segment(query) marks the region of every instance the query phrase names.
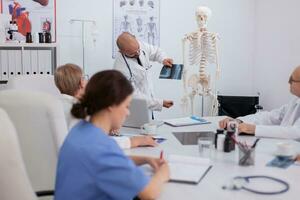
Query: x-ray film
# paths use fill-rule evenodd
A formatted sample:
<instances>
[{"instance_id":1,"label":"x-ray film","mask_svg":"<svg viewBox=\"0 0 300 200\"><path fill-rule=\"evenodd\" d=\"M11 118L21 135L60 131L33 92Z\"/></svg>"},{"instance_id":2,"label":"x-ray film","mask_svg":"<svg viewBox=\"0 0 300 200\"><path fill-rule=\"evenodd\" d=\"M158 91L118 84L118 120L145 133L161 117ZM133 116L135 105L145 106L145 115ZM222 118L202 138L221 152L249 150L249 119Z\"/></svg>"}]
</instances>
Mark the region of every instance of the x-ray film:
<instances>
[{"instance_id":1,"label":"x-ray film","mask_svg":"<svg viewBox=\"0 0 300 200\"><path fill-rule=\"evenodd\" d=\"M171 68L167 66L163 66L163 67L160 74L159 78L162 79L170 79L181 80L182 76L183 66L183 64L174 64L173 63L172 68Z\"/></svg>"}]
</instances>

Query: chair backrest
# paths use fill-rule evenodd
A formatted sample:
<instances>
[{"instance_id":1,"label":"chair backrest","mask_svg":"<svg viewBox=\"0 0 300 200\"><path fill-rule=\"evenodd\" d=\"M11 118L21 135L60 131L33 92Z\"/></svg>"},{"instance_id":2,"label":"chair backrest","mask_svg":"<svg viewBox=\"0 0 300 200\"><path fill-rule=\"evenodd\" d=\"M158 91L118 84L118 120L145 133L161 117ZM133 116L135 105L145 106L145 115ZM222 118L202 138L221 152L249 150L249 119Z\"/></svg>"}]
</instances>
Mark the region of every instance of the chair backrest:
<instances>
[{"instance_id":1,"label":"chair backrest","mask_svg":"<svg viewBox=\"0 0 300 200\"><path fill-rule=\"evenodd\" d=\"M0 125L1 129L0 134L0 187L0 200L33 200L37 199L27 175L20 150L18 138L14 127L7 114L4 110L0 108Z\"/></svg>"},{"instance_id":2,"label":"chair backrest","mask_svg":"<svg viewBox=\"0 0 300 200\"><path fill-rule=\"evenodd\" d=\"M219 95L218 97L219 107L219 111L218 115L221 116L226 116L234 118L247 115L256 113L257 112L257 108L255 107L259 105L259 96L227 96Z\"/></svg>"},{"instance_id":3,"label":"chair backrest","mask_svg":"<svg viewBox=\"0 0 300 200\"><path fill-rule=\"evenodd\" d=\"M11 90L5 90L0 93L0 107L5 109L16 128L19 138L25 164L31 182L35 191L46 190L53 190L56 171L57 155L58 151L67 133L67 127L62 105L59 99L49 94L38 92Z\"/></svg>"},{"instance_id":4,"label":"chair backrest","mask_svg":"<svg viewBox=\"0 0 300 200\"><path fill-rule=\"evenodd\" d=\"M53 75L21 75L10 78L9 79L6 88L9 89L28 90L32 91L36 91L48 93L56 96L60 96L61 95L58 89L55 84Z\"/></svg>"}]
</instances>

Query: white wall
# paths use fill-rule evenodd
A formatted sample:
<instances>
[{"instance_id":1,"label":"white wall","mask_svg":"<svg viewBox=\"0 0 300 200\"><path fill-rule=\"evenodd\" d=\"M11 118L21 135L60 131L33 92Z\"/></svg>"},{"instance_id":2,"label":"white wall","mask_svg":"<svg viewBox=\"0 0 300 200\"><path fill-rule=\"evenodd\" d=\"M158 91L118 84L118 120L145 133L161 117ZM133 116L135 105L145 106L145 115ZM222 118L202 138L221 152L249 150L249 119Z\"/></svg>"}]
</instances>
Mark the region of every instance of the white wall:
<instances>
[{"instance_id":1,"label":"white wall","mask_svg":"<svg viewBox=\"0 0 300 200\"><path fill-rule=\"evenodd\" d=\"M219 92L226 94L253 94L253 72L254 42L254 17L255 3L251 0L233 0L229 1L209 0L204 0L200 2L196 0L177 1L171 0L161 0L161 46L176 63L182 63L181 52L181 38L187 33L196 30L196 24L194 14L196 7L200 5L208 5L213 11L213 16L209 25L211 31L219 33L221 39L220 44L220 62L222 69L222 77L219 83ZM113 61L111 57L112 45L112 1L108 0L96 0L82 1L60 0L57 3L57 20L58 40L61 46L60 53L60 63L73 62L82 65L81 46L81 28L79 24L70 25L68 21L72 18L80 18L96 20L99 28L99 35L97 39L96 48L93 44L91 37L87 32L87 47L88 53L86 60L89 75L97 71L113 67ZM160 65L156 64L152 72L155 84L156 95L162 98L169 98L174 99L175 105L172 109L164 111L156 115L162 118L182 116L180 105L180 99L182 95L182 83L178 81L172 81L158 80L158 76L160 69ZM198 107L196 112L201 113Z\"/></svg>"},{"instance_id":2,"label":"white wall","mask_svg":"<svg viewBox=\"0 0 300 200\"><path fill-rule=\"evenodd\" d=\"M256 36L255 40L256 44L255 50L256 50L255 58L254 89L261 92L261 104L268 110L279 106L289 101L291 98L289 91L288 78L294 67L300 64L300 58L299 54L300 50L300 23L299 25L300 14L299 10L300 6L300 0L256 0L257 6L256 15L258 20L256 20Z\"/></svg>"}]
</instances>

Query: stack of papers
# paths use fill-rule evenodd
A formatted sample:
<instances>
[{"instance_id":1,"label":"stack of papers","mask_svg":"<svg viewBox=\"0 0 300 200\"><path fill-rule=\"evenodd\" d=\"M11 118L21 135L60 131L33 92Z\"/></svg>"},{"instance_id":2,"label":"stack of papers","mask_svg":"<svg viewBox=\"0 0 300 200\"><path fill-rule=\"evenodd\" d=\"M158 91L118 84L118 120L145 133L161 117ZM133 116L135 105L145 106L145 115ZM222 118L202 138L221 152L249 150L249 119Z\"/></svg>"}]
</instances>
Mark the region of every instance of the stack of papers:
<instances>
[{"instance_id":1,"label":"stack of papers","mask_svg":"<svg viewBox=\"0 0 300 200\"><path fill-rule=\"evenodd\" d=\"M198 184L204 177L211 168L210 161L209 159L202 158L196 157L184 156L174 155L170 155L168 158L168 162L170 169L170 181L194 184Z\"/></svg>"},{"instance_id":2,"label":"stack of papers","mask_svg":"<svg viewBox=\"0 0 300 200\"><path fill-rule=\"evenodd\" d=\"M164 120L165 123L171 126L178 127L183 126L198 125L211 123L206 120L205 119L194 116L190 117L178 118L174 119Z\"/></svg>"}]
</instances>

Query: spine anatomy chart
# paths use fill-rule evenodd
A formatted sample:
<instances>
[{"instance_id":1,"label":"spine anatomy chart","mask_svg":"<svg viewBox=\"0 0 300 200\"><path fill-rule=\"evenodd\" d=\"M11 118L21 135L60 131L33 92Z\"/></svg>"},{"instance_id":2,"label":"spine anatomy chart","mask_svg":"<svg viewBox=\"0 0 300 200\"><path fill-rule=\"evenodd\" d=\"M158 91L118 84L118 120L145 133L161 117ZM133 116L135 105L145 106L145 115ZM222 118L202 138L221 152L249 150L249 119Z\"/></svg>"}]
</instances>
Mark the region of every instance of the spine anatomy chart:
<instances>
[{"instance_id":1,"label":"spine anatomy chart","mask_svg":"<svg viewBox=\"0 0 300 200\"><path fill-rule=\"evenodd\" d=\"M210 97L211 102L210 103L209 115L213 116L217 114L218 108L217 94L216 87L216 82L219 78L220 74L220 67L218 61L218 49L217 47L218 37L216 33L209 32L207 29L207 25L208 21L211 16L211 10L206 7L198 7L196 13L196 17L198 25L198 30L194 32L185 35L185 36L182 40L183 58L184 68L183 75L183 79L184 95L182 99L182 107L185 113L188 111L189 104L190 102L191 113L194 114L195 107L194 106L195 97L198 95L202 98L202 108L201 112L203 117L204 103L204 97ZM214 83L214 89L212 83L211 76L208 72L208 68L212 64L216 64L216 73ZM195 66L199 67L198 73L189 74L188 72ZM186 58L186 47L188 44L188 58Z\"/></svg>"}]
</instances>

